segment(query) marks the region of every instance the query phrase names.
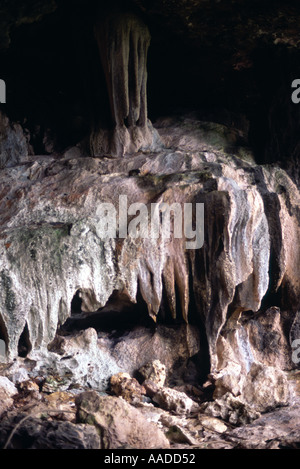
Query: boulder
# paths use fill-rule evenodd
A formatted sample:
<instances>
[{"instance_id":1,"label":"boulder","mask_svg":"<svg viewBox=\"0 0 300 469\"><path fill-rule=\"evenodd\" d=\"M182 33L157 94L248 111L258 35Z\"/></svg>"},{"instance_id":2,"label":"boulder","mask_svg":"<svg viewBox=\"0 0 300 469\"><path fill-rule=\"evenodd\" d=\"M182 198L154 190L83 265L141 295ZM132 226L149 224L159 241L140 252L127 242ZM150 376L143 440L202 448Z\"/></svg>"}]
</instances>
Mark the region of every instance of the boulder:
<instances>
[{"instance_id":1,"label":"boulder","mask_svg":"<svg viewBox=\"0 0 300 469\"><path fill-rule=\"evenodd\" d=\"M193 365L193 361L201 352L201 348L199 328L195 326L180 324L170 327L159 323L155 329L147 327L137 326L131 330L126 331L124 335L119 335L118 340L114 342L110 341L109 349L112 356L121 369L132 375L139 374L142 379L147 379L147 375L151 375L150 380L173 385L177 382L198 382L201 371L200 366L195 370ZM106 347L109 342L106 337L98 341Z\"/></svg>"},{"instance_id":2,"label":"boulder","mask_svg":"<svg viewBox=\"0 0 300 469\"><path fill-rule=\"evenodd\" d=\"M78 422L94 424L101 436L101 449L119 449L125 446L133 449L161 449L170 447L167 439L160 429L153 423L148 421L137 409L133 407L122 398L107 396L101 396L93 391L83 393L76 397L77 414Z\"/></svg>"},{"instance_id":3,"label":"boulder","mask_svg":"<svg viewBox=\"0 0 300 469\"><path fill-rule=\"evenodd\" d=\"M96 449L100 449L100 438L96 430L92 425L76 424L69 422L61 422L49 421L22 414L11 417L2 421L0 431L0 446L9 449L42 449L55 450L67 449L71 450Z\"/></svg>"},{"instance_id":4,"label":"boulder","mask_svg":"<svg viewBox=\"0 0 300 469\"><path fill-rule=\"evenodd\" d=\"M0 418L2 414L13 406L13 401L12 397L18 393L17 389L11 381L6 377L0 376Z\"/></svg>"},{"instance_id":5,"label":"boulder","mask_svg":"<svg viewBox=\"0 0 300 469\"><path fill-rule=\"evenodd\" d=\"M139 383L136 379L131 377L128 373L121 373L114 375L110 378L110 388L111 392L117 396L121 396L125 400L132 403L139 402L142 398L142 396L146 394L145 388L139 384Z\"/></svg>"},{"instance_id":6,"label":"boulder","mask_svg":"<svg viewBox=\"0 0 300 469\"><path fill-rule=\"evenodd\" d=\"M36 375L43 369L49 370L49 376L54 373L61 377L56 384L55 380L47 383L49 393L59 390L66 390L69 386L75 385L83 387L90 386L98 390L104 390L108 388L111 376L121 371L111 354L109 350L101 347L98 342L98 338L96 330L92 328L87 329L68 336L57 336L54 341L50 344L48 353L42 355L37 352L36 356L37 362L34 372Z\"/></svg>"},{"instance_id":7,"label":"boulder","mask_svg":"<svg viewBox=\"0 0 300 469\"><path fill-rule=\"evenodd\" d=\"M155 394L159 391L160 387L156 384L158 383L153 382L150 380L146 380L143 382L143 386L146 392L147 396L150 396L148 397L153 398Z\"/></svg>"},{"instance_id":8,"label":"boulder","mask_svg":"<svg viewBox=\"0 0 300 469\"><path fill-rule=\"evenodd\" d=\"M181 415L188 414L196 412L199 408L198 404L190 398L184 393L171 388L163 387L156 393L152 399L159 406L163 409Z\"/></svg>"},{"instance_id":9,"label":"boulder","mask_svg":"<svg viewBox=\"0 0 300 469\"><path fill-rule=\"evenodd\" d=\"M250 406L240 397L235 397L229 392L222 397L210 402L203 403L200 407L200 411L212 417L219 418L234 425L243 425L248 424L260 417L260 413L255 410Z\"/></svg>"},{"instance_id":10,"label":"boulder","mask_svg":"<svg viewBox=\"0 0 300 469\"><path fill-rule=\"evenodd\" d=\"M258 363L253 363L249 372L246 377L243 388L242 393L244 399L247 404L259 412L266 412L281 406L287 406L290 402L291 392L288 380L285 373L282 371L273 367L269 367Z\"/></svg>"},{"instance_id":11,"label":"boulder","mask_svg":"<svg viewBox=\"0 0 300 469\"><path fill-rule=\"evenodd\" d=\"M163 364L158 360L154 360L154 361L146 363L145 365L138 370L140 375L145 379L143 380L149 380L156 384L157 384L158 387L163 387L165 383L167 374L165 365Z\"/></svg>"},{"instance_id":12,"label":"boulder","mask_svg":"<svg viewBox=\"0 0 300 469\"><path fill-rule=\"evenodd\" d=\"M205 412L212 416L221 418L232 423L239 424L247 424L259 417L261 413L269 411L282 406L287 406L291 401L292 394L290 385L284 372L273 367L266 366L260 363L253 363L247 375L234 373L239 367L235 366L224 368L215 382L214 401L202 404L200 409L205 409Z\"/></svg>"}]
</instances>

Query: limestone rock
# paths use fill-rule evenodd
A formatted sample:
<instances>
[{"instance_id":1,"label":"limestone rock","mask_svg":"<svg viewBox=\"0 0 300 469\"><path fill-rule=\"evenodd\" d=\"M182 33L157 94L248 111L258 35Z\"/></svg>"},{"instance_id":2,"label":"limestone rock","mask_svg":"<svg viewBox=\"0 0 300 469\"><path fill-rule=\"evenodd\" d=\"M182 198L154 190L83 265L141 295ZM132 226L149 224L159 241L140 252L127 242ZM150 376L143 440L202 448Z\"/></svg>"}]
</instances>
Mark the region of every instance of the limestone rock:
<instances>
[{"instance_id":1,"label":"limestone rock","mask_svg":"<svg viewBox=\"0 0 300 469\"><path fill-rule=\"evenodd\" d=\"M291 325L292 317L288 320L290 314L285 314L276 307L272 307L253 315L252 313L249 317L242 318L237 324L230 326L230 322L223 330L217 344L218 367L224 375L225 369L229 370L227 374L229 380L235 379L240 382L242 375L246 375L254 362L260 362L267 366L271 366L285 370L293 368L292 357L289 337L285 330L290 330L290 336L292 331ZM236 394L233 390L233 384L231 384L231 390Z\"/></svg>"},{"instance_id":2,"label":"limestone rock","mask_svg":"<svg viewBox=\"0 0 300 469\"><path fill-rule=\"evenodd\" d=\"M227 433L227 437L232 441L237 449L297 449L300 435L299 434L299 401L292 408L283 407L273 412L266 413L249 425L239 427L232 430Z\"/></svg>"},{"instance_id":3,"label":"limestone rock","mask_svg":"<svg viewBox=\"0 0 300 469\"><path fill-rule=\"evenodd\" d=\"M249 423L259 417L260 413L266 412L281 406L287 406L291 401L291 389L286 376L283 371L254 362L246 376L242 374L240 379L235 375L230 375L230 369L223 369L221 376L215 381L216 387L214 394L215 401L202 404L201 408L211 416L218 417L235 424L244 424Z\"/></svg>"},{"instance_id":4,"label":"limestone rock","mask_svg":"<svg viewBox=\"0 0 300 469\"><path fill-rule=\"evenodd\" d=\"M0 416L13 405L13 401L12 396L16 395L18 393L17 389L14 385L8 378L1 376L0 379Z\"/></svg>"},{"instance_id":5,"label":"limestone rock","mask_svg":"<svg viewBox=\"0 0 300 469\"><path fill-rule=\"evenodd\" d=\"M248 373L242 373L241 366L234 363L229 364L216 376L215 383L214 398L222 400L223 397L231 394L244 402L246 406L251 408L258 412L265 412L280 406L288 405L291 397L291 391L288 380L284 372L278 369L261 364L262 363L253 362Z\"/></svg>"},{"instance_id":6,"label":"limestone rock","mask_svg":"<svg viewBox=\"0 0 300 469\"><path fill-rule=\"evenodd\" d=\"M205 429L222 434L223 433L225 433L228 429L228 428L223 421L217 418L211 417L210 417L206 415L199 414L198 419L198 420Z\"/></svg>"},{"instance_id":7,"label":"limestone rock","mask_svg":"<svg viewBox=\"0 0 300 469\"><path fill-rule=\"evenodd\" d=\"M5 393L10 397L18 392L17 389L13 383L6 377L0 376L0 385L1 391Z\"/></svg>"},{"instance_id":8,"label":"limestone rock","mask_svg":"<svg viewBox=\"0 0 300 469\"><path fill-rule=\"evenodd\" d=\"M228 136L222 126L208 126L192 117L185 122L189 137L194 134L193 150L188 148L189 139L180 138L175 148L165 149L153 155L140 154L133 158L108 159L80 158L66 159L42 158L0 171L0 286L1 336L6 340L7 360L13 360L20 353L39 362L48 358L54 368L56 363L68 373L78 370L77 377L100 388L109 377L121 371L132 373L156 357L173 373L181 357L184 369L196 359L210 365L212 373L218 373L227 366L226 361L237 362L245 376L253 363L262 359L261 345L251 338L257 311L263 317L262 301L270 302L270 292L277 292L282 305L295 314L299 307L299 222L298 217L299 191L287 174L276 166L262 167L255 164L249 150L238 146L234 155L226 145ZM201 345L199 329L188 324L173 333L172 340L151 332L141 340L139 347L130 348L130 336L116 344L106 356L94 331L91 335L87 354L79 346L72 357L47 350L60 327L70 318L75 330L76 318L70 306L79 291L85 328L89 329L88 320L99 320L101 329L101 314L115 291L127 297L127 303L140 306L144 304L152 321L200 321L202 330ZM168 203L205 203L204 245L198 249L186 249L186 238L112 237L102 238L101 203L110 203L119 211L121 196L127 196L127 207L134 203L144 203L146 207L154 201ZM275 334L282 351L280 364L285 367L288 345L281 335L289 323L283 324L283 313L274 312L274 328L270 330L271 314L269 310L268 321L259 320L260 328ZM178 127L174 123L165 129L165 138L171 138ZM276 354L271 347L267 357L268 364L275 364ZM219 352L226 343L226 360ZM90 365L90 355L95 352L96 359ZM252 325L246 319L250 310ZM156 347L163 342L168 348ZM233 384L224 383L224 389ZM173 348L176 335L178 344ZM65 342L73 340L65 336ZM110 310L111 321L115 318Z\"/></svg>"},{"instance_id":9,"label":"limestone rock","mask_svg":"<svg viewBox=\"0 0 300 469\"><path fill-rule=\"evenodd\" d=\"M13 370L8 370L7 374L9 378L10 379L16 384L21 383L28 380L29 378L28 370L27 370L18 364L18 366L15 371Z\"/></svg>"},{"instance_id":10,"label":"limestone rock","mask_svg":"<svg viewBox=\"0 0 300 469\"><path fill-rule=\"evenodd\" d=\"M143 387L145 388L147 396L148 396L151 398L153 398L155 394L159 391L160 387L156 383L146 379L143 383Z\"/></svg>"},{"instance_id":11,"label":"limestone rock","mask_svg":"<svg viewBox=\"0 0 300 469\"><path fill-rule=\"evenodd\" d=\"M242 372L242 366L235 362L231 361L227 361L225 366L221 370L219 373L215 374L214 379L214 385L215 387L213 395L214 398L219 398L229 392L236 396L240 395L242 392L245 376Z\"/></svg>"},{"instance_id":12,"label":"limestone rock","mask_svg":"<svg viewBox=\"0 0 300 469\"><path fill-rule=\"evenodd\" d=\"M199 329L194 326L180 324L171 328L160 324L155 329L140 327L135 327L119 337L118 341L109 348L112 356L120 368L132 375L142 369L145 365L154 361L153 357L164 365L165 369L162 373L161 378L163 382L164 375L167 385L172 380L172 385L178 381L194 382L199 380L200 369L196 370L192 369L192 376L187 376L189 371L193 366L192 360L200 353L201 346L199 336ZM107 343L107 339L103 339L103 346Z\"/></svg>"},{"instance_id":13,"label":"limestone rock","mask_svg":"<svg viewBox=\"0 0 300 469\"><path fill-rule=\"evenodd\" d=\"M76 397L77 413L79 421L89 423L95 425L101 435L101 449L116 449L125 446L136 449L160 449L169 447L169 443L167 439L160 429L154 424L148 421L137 409L133 407L124 400L120 398L107 396L101 396L92 391L83 393Z\"/></svg>"},{"instance_id":14,"label":"limestone rock","mask_svg":"<svg viewBox=\"0 0 300 469\"><path fill-rule=\"evenodd\" d=\"M169 428L169 429L166 434L169 440L173 443L187 443L190 445L196 445L197 441L188 430L180 425L174 425Z\"/></svg>"},{"instance_id":15,"label":"limestone rock","mask_svg":"<svg viewBox=\"0 0 300 469\"><path fill-rule=\"evenodd\" d=\"M114 127L110 129L104 129L100 127L95 127L90 137L90 149L93 156L111 155L117 157L134 154L140 151L155 151L159 136L148 119L147 100L147 56L150 43L150 33L148 28L137 14L128 10L124 11L120 7L108 9L102 7L96 19L94 29L103 68L106 80L111 112L111 117Z\"/></svg>"},{"instance_id":16,"label":"limestone rock","mask_svg":"<svg viewBox=\"0 0 300 469\"><path fill-rule=\"evenodd\" d=\"M69 422L60 422L44 421L40 419L32 417L27 418L18 426L17 426L26 415L22 414L2 421L0 431L0 444L3 448L7 443L9 438L15 428L17 428L7 447L9 449L100 449L100 438L95 428L90 425L76 424Z\"/></svg>"},{"instance_id":17,"label":"limestone rock","mask_svg":"<svg viewBox=\"0 0 300 469\"><path fill-rule=\"evenodd\" d=\"M63 391L74 385L80 386L84 388L88 386L98 390L104 390L108 387L110 377L120 371L120 369L113 358L109 353L109 349L102 349L98 342L97 332L93 328L89 328L71 336L57 336L53 342L49 345L49 352L44 355L37 354L36 359L40 357L35 368L34 373L39 374L42 369L46 369L54 371L60 377L58 381L55 378L53 383L46 383L49 392L54 392L59 390ZM46 391L44 384L43 388Z\"/></svg>"},{"instance_id":18,"label":"limestone rock","mask_svg":"<svg viewBox=\"0 0 300 469\"><path fill-rule=\"evenodd\" d=\"M247 404L259 412L265 412L280 406L286 406L290 401L291 393L288 381L285 374L280 370L257 363L253 363L244 383L242 394Z\"/></svg>"},{"instance_id":19,"label":"limestone rock","mask_svg":"<svg viewBox=\"0 0 300 469\"><path fill-rule=\"evenodd\" d=\"M157 384L158 387L163 387L165 383L166 379L166 368L164 364L162 364L159 360L155 360L152 362L150 362L146 364L141 368L138 370L141 375L145 380L149 380L156 384Z\"/></svg>"},{"instance_id":20,"label":"limestone rock","mask_svg":"<svg viewBox=\"0 0 300 469\"><path fill-rule=\"evenodd\" d=\"M198 404L190 398L184 393L171 388L163 387L156 393L152 399L156 403L163 409L173 412L180 415L196 412L199 408Z\"/></svg>"},{"instance_id":21,"label":"limestone rock","mask_svg":"<svg viewBox=\"0 0 300 469\"><path fill-rule=\"evenodd\" d=\"M242 398L238 397L234 397L231 393L227 393L219 399L215 399L214 401L205 403L200 406L201 411L209 415L209 416L219 418L225 421L235 425L239 425L251 423L251 422L260 417L260 413L255 410L245 402Z\"/></svg>"},{"instance_id":22,"label":"limestone rock","mask_svg":"<svg viewBox=\"0 0 300 469\"><path fill-rule=\"evenodd\" d=\"M142 396L146 394L146 391L144 387L140 385L136 379L131 377L128 373L121 373L114 375L110 378L110 388L113 393L117 396L121 396L126 401L131 403L137 402L141 400Z\"/></svg>"},{"instance_id":23,"label":"limestone rock","mask_svg":"<svg viewBox=\"0 0 300 469\"><path fill-rule=\"evenodd\" d=\"M245 331L244 335L249 337L248 341L252 351L252 354L256 362L260 362L267 366L287 370L293 368L289 337L286 333L287 323L286 318L290 315L283 314L278 307L271 307L248 321L244 326ZM290 332L291 334L292 329L291 327Z\"/></svg>"}]
</instances>

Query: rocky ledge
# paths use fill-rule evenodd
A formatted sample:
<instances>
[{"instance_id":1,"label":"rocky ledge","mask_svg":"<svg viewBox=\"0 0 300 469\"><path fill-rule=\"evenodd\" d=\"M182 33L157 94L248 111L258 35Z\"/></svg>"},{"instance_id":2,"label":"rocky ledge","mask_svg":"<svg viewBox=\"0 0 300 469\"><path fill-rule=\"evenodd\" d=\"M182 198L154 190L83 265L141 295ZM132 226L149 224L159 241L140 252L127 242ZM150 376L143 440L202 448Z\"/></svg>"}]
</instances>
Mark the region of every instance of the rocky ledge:
<instances>
[{"instance_id":1,"label":"rocky ledge","mask_svg":"<svg viewBox=\"0 0 300 469\"><path fill-rule=\"evenodd\" d=\"M129 158L91 158L83 155L80 146L71 148L62 155L31 157L19 128L4 123L10 142L10 154L5 153L0 172L0 337L3 349L1 371L0 444L5 447L56 448L155 448L189 446L196 448L287 447L295 445L299 439L295 426L287 424L287 415L297 419L297 361L294 349L299 328L300 269L299 224L299 190L286 172L275 165L257 165L245 143L246 137L241 130L217 124L199 121L194 114L183 117L160 119L155 126L161 138L161 148L155 153L141 153ZM193 216L194 226L181 237L176 237L175 218L168 237L141 236L148 228L148 217L132 218L144 209L160 203L205 207L203 229L199 226L200 244L191 249L191 234L197 223L197 214ZM116 232L139 225L140 236L134 237L129 229L124 236L103 237L103 225L113 233L114 218L106 218L111 205L123 220L128 206L132 209L123 225L116 226Z\"/></svg>"}]
</instances>

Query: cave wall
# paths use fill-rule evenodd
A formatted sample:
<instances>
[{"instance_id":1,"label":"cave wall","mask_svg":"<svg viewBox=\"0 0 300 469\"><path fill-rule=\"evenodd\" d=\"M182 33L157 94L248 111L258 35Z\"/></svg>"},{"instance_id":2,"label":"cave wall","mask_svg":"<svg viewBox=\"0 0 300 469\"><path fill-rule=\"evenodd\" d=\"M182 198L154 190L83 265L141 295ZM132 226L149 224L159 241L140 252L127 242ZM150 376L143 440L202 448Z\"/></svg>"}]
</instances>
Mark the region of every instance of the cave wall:
<instances>
[{"instance_id":1,"label":"cave wall","mask_svg":"<svg viewBox=\"0 0 300 469\"><path fill-rule=\"evenodd\" d=\"M179 2L175 10L173 1L161 3L139 0L127 3L148 27L152 37L148 55L148 116L155 124L162 139L161 153L155 158L114 162L90 159L90 130L125 123L134 97L128 100L127 88L116 108L111 104L119 95L123 83L111 86L108 60L101 61L94 28L96 11L101 20L102 8L97 1L56 1L55 5L37 12L29 7L29 20L16 20L11 9L0 53L3 75L0 77L7 82L7 104L1 105L1 207L4 215L1 222L1 333L6 342L10 359L26 350L46 348L54 338L57 330L69 317L72 298L80 288L89 313L105 306L113 291L125 289L133 304L139 290L148 308L149 317L156 320L162 312L161 301L166 299L172 319L189 320L192 314L204 325L213 371L220 371L228 362L220 360L226 342L242 344L239 354L232 358L236 351L227 350L229 361L248 362L243 345L251 346L250 331L261 326L252 323L240 329L241 314L250 311L250 315L271 309L287 344L290 327L297 329L297 312L299 308L299 179L298 124L300 107L291 102L291 81L299 76L297 36L295 30L300 11L294 2ZM159 198L202 201L213 209L206 223L205 250L187 255L181 245L163 247L126 241L122 246L101 243L98 231L99 215L95 208L102 200L114 200L121 189L136 201L143 200L148 203ZM98 148L91 156L113 156L109 147L104 152ZM142 106L131 107L136 125ZM148 45L148 29L141 28L140 37L146 34L144 45ZM131 254L135 267L127 269L128 256ZM32 276L25 277L30 266ZM282 359L284 367L292 366ZM37 155L49 155L49 160ZM145 124L146 105L143 106Z\"/></svg>"}]
</instances>

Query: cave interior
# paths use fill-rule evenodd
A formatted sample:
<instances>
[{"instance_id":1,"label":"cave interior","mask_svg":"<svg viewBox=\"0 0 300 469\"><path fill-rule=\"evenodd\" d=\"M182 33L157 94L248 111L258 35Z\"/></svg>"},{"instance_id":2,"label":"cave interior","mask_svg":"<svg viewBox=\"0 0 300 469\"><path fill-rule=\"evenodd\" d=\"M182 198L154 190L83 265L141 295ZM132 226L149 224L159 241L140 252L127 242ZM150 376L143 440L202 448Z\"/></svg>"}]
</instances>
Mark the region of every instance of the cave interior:
<instances>
[{"instance_id":1,"label":"cave interior","mask_svg":"<svg viewBox=\"0 0 300 469\"><path fill-rule=\"evenodd\" d=\"M200 23L198 29L190 31L178 23L179 15L168 21L153 8L140 8L139 2L128 2L128 6L142 16L150 31L151 43L148 54L148 117L154 125L157 119L165 116L193 114L200 120L219 123L242 131L247 138L246 144L251 148L258 164L276 163L287 170L295 180L299 181L299 154L300 108L291 101L291 82L300 75L299 49L283 39L276 42L276 27L281 20L283 29L289 18L280 13L283 6L299 13L296 2L237 1L233 10L228 3L208 2L203 10L202 3L193 11L194 21ZM0 49L1 78L7 83L7 103L0 106L13 122L19 122L30 137L32 152L36 155L54 154L61 155L67 149L86 139L95 120L108 127L111 123L110 106L105 77L93 31L93 18L100 3L93 0L56 0L57 8L39 21L11 27L9 47ZM113 330L102 310L87 319L80 317L80 301L76 293L71 306L72 316L65 327L72 329L82 320L81 328L95 326ZM262 35L250 35L248 26L246 35L243 26L245 21L255 24L256 18L270 18L273 42ZM142 299L137 310L131 305L128 326L147 316ZM19 356L25 356L31 349L26 325L19 344ZM6 332L0 323L0 339L6 341ZM193 306L190 306L190 321L193 322ZM162 310L159 321L165 321ZM103 8L110 2L103 1Z\"/></svg>"}]
</instances>

